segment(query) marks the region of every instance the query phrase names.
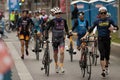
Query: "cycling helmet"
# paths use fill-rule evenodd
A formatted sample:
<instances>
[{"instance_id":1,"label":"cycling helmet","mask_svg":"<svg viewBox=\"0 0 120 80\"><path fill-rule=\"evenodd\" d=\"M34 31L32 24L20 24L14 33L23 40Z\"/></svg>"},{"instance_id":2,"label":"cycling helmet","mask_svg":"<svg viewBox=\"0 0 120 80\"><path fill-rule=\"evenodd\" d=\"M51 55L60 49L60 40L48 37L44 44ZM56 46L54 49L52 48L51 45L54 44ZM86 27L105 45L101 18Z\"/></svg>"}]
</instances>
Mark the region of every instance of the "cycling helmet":
<instances>
[{"instance_id":1,"label":"cycling helmet","mask_svg":"<svg viewBox=\"0 0 120 80\"><path fill-rule=\"evenodd\" d=\"M50 12L53 12L54 14L55 11L53 7L51 10L50 8Z\"/></svg>"},{"instance_id":2,"label":"cycling helmet","mask_svg":"<svg viewBox=\"0 0 120 80\"><path fill-rule=\"evenodd\" d=\"M22 12L24 13L25 11L28 15L29 11L28 9L24 9Z\"/></svg>"},{"instance_id":3,"label":"cycling helmet","mask_svg":"<svg viewBox=\"0 0 120 80\"><path fill-rule=\"evenodd\" d=\"M62 13L62 11L59 7L55 7L54 10L55 15L57 13Z\"/></svg>"},{"instance_id":4,"label":"cycling helmet","mask_svg":"<svg viewBox=\"0 0 120 80\"><path fill-rule=\"evenodd\" d=\"M107 13L107 8L105 7L100 7L99 9L99 13L101 10L105 10Z\"/></svg>"},{"instance_id":5,"label":"cycling helmet","mask_svg":"<svg viewBox=\"0 0 120 80\"><path fill-rule=\"evenodd\" d=\"M84 13L85 12L81 11L79 12L79 16L84 15Z\"/></svg>"}]
</instances>

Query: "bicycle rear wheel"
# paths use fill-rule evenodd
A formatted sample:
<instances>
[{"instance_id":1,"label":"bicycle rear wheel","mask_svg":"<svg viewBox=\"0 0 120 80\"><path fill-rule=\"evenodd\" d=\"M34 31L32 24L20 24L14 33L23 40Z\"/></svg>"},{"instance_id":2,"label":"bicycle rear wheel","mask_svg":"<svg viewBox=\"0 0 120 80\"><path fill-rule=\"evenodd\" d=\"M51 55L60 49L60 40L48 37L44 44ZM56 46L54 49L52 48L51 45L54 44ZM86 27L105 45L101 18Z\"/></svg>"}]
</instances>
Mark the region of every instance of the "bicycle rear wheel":
<instances>
[{"instance_id":1,"label":"bicycle rear wheel","mask_svg":"<svg viewBox=\"0 0 120 80\"><path fill-rule=\"evenodd\" d=\"M36 43L35 50L36 56L36 60L39 60L39 41L40 40L36 39Z\"/></svg>"},{"instance_id":2,"label":"bicycle rear wheel","mask_svg":"<svg viewBox=\"0 0 120 80\"><path fill-rule=\"evenodd\" d=\"M98 59L97 55L98 57L97 51L97 47L95 47L95 62L94 63L96 67L97 63L97 57Z\"/></svg>"}]
</instances>

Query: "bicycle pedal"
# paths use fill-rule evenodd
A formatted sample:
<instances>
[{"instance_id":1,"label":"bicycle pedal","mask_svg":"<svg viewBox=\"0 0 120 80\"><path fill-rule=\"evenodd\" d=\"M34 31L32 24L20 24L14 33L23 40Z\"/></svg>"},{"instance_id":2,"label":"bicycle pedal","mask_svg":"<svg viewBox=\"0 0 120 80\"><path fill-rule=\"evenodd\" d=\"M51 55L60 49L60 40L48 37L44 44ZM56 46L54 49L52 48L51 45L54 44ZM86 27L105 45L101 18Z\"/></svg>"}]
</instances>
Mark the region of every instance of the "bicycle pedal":
<instances>
[{"instance_id":1,"label":"bicycle pedal","mask_svg":"<svg viewBox=\"0 0 120 80\"><path fill-rule=\"evenodd\" d=\"M76 52L73 52L73 54L76 54Z\"/></svg>"},{"instance_id":2,"label":"bicycle pedal","mask_svg":"<svg viewBox=\"0 0 120 80\"><path fill-rule=\"evenodd\" d=\"M43 66L41 69L42 70L44 70Z\"/></svg>"},{"instance_id":3,"label":"bicycle pedal","mask_svg":"<svg viewBox=\"0 0 120 80\"><path fill-rule=\"evenodd\" d=\"M35 52L35 50L32 50L32 52Z\"/></svg>"},{"instance_id":4,"label":"bicycle pedal","mask_svg":"<svg viewBox=\"0 0 120 80\"><path fill-rule=\"evenodd\" d=\"M38 52L42 52L42 49L39 49Z\"/></svg>"},{"instance_id":5,"label":"bicycle pedal","mask_svg":"<svg viewBox=\"0 0 120 80\"><path fill-rule=\"evenodd\" d=\"M99 55L96 55L96 58L99 58Z\"/></svg>"},{"instance_id":6,"label":"bicycle pedal","mask_svg":"<svg viewBox=\"0 0 120 80\"><path fill-rule=\"evenodd\" d=\"M51 62L54 60L50 59L49 63L53 63Z\"/></svg>"},{"instance_id":7,"label":"bicycle pedal","mask_svg":"<svg viewBox=\"0 0 120 80\"><path fill-rule=\"evenodd\" d=\"M68 51L70 50L65 50Z\"/></svg>"}]
</instances>

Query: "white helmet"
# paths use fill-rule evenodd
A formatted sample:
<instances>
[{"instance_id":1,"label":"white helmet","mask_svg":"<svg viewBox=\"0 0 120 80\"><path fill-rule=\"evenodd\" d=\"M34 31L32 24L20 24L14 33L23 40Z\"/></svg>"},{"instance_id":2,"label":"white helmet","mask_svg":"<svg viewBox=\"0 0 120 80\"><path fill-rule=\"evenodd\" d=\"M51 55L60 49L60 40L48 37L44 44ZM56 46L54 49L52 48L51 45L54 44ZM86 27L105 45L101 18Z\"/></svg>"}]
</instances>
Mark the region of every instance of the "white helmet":
<instances>
[{"instance_id":1,"label":"white helmet","mask_svg":"<svg viewBox=\"0 0 120 80\"><path fill-rule=\"evenodd\" d=\"M50 12L53 12L54 14L55 11L53 7L51 10L50 8Z\"/></svg>"},{"instance_id":2,"label":"white helmet","mask_svg":"<svg viewBox=\"0 0 120 80\"><path fill-rule=\"evenodd\" d=\"M107 11L107 8L105 7L100 7L99 9L99 13L102 9L103 10Z\"/></svg>"},{"instance_id":3,"label":"white helmet","mask_svg":"<svg viewBox=\"0 0 120 80\"><path fill-rule=\"evenodd\" d=\"M55 15L57 13L62 13L62 11L59 7L55 7L54 10Z\"/></svg>"}]
</instances>

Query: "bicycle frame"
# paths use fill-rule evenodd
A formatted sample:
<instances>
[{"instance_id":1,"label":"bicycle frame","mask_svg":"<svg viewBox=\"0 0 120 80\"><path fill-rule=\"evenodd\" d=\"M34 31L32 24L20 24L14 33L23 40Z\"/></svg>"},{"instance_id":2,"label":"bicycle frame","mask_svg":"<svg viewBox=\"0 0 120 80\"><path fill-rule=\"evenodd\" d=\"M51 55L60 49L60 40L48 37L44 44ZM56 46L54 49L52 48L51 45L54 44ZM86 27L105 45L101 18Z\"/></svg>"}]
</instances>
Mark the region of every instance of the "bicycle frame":
<instances>
[{"instance_id":1,"label":"bicycle frame","mask_svg":"<svg viewBox=\"0 0 120 80\"><path fill-rule=\"evenodd\" d=\"M88 40L82 41L81 47L82 51L81 49L81 54L80 63L79 61L80 65L82 74L83 72L83 76L84 78L86 74L85 73L89 74L88 75L88 80L90 80L91 76L91 56L89 52L88 46L89 38Z\"/></svg>"}]
</instances>

